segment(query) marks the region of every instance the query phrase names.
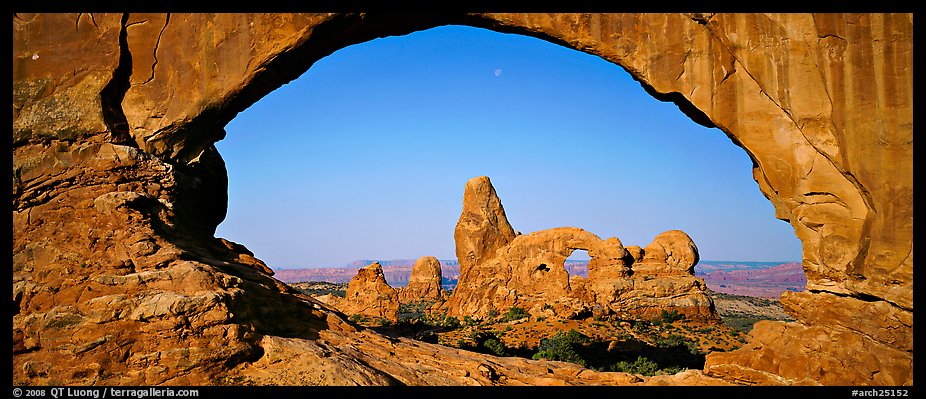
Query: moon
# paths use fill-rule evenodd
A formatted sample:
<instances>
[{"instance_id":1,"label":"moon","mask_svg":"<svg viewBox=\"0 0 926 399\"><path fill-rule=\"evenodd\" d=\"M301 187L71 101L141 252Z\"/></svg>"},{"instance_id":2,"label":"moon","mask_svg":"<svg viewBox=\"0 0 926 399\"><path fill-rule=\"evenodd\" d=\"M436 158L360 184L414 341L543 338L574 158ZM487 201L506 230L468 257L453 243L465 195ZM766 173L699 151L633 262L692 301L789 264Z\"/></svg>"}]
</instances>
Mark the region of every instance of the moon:
<instances>
[{"instance_id":1,"label":"moon","mask_svg":"<svg viewBox=\"0 0 926 399\"><path fill-rule=\"evenodd\" d=\"M501 68L497 68L496 70L495 68L494 74L497 78L498 77L502 74L502 70Z\"/></svg>"}]
</instances>

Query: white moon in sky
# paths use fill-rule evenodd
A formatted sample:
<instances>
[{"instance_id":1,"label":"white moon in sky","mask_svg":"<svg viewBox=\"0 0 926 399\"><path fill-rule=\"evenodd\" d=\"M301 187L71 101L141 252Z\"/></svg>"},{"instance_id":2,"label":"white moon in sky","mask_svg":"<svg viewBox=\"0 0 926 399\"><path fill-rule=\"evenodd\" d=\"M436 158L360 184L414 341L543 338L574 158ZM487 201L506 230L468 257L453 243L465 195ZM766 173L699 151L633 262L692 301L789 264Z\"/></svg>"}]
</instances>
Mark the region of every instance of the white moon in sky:
<instances>
[{"instance_id":1,"label":"white moon in sky","mask_svg":"<svg viewBox=\"0 0 926 399\"><path fill-rule=\"evenodd\" d=\"M494 73L496 77L500 76L502 73L502 69L498 68L499 69L495 69Z\"/></svg>"}]
</instances>

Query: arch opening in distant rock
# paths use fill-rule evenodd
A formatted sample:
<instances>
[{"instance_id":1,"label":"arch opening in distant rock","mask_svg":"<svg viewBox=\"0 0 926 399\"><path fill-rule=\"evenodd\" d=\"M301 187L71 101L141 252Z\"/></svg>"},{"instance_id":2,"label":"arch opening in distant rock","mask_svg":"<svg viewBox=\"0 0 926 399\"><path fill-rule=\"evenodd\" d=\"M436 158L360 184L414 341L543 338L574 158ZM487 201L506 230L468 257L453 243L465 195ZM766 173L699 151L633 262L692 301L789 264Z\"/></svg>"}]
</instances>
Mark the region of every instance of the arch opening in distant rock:
<instances>
[{"instance_id":1,"label":"arch opening in distant rock","mask_svg":"<svg viewBox=\"0 0 926 399\"><path fill-rule=\"evenodd\" d=\"M587 248L575 248L572 253L567 256L565 263L565 268L570 277L588 277L588 265L591 261L591 257Z\"/></svg>"}]
</instances>

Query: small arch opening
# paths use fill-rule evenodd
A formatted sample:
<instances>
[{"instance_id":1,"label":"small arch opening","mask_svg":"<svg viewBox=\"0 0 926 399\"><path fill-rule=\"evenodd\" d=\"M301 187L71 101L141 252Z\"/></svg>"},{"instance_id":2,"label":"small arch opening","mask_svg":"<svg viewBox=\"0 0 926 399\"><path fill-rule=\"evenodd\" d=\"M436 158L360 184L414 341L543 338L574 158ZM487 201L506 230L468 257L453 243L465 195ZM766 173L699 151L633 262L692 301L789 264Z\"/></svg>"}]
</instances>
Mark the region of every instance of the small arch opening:
<instances>
[{"instance_id":1,"label":"small arch opening","mask_svg":"<svg viewBox=\"0 0 926 399\"><path fill-rule=\"evenodd\" d=\"M588 264L590 260L590 257L587 250L581 249L575 249L565 261L564 266L570 278L577 277L588 278Z\"/></svg>"}]
</instances>

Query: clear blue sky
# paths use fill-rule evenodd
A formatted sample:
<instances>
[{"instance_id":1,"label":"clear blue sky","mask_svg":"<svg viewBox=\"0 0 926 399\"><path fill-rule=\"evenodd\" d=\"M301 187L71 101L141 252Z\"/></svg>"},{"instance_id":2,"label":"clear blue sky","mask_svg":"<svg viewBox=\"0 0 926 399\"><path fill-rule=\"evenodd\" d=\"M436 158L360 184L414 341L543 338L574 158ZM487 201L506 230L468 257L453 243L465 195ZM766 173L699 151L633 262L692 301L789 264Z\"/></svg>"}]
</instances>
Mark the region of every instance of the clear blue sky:
<instances>
[{"instance_id":1,"label":"clear blue sky","mask_svg":"<svg viewBox=\"0 0 926 399\"><path fill-rule=\"evenodd\" d=\"M383 38L345 48L317 62L298 79L279 88L237 116L227 127L227 137L216 144L226 163L229 177L228 215L215 234L245 245L272 268L336 267L358 259L411 259L426 255L455 260L453 230L461 211L465 181L480 174L490 176L513 227L524 233L562 226L577 226L604 238L616 236L626 245L648 245L659 232L681 228L693 238L704 260L800 261L801 245L789 224L774 218L774 210L752 179L750 158L720 131L696 125L672 104L655 101L622 69L599 58L533 38L468 27L448 26L397 37Z\"/></svg>"}]
</instances>

